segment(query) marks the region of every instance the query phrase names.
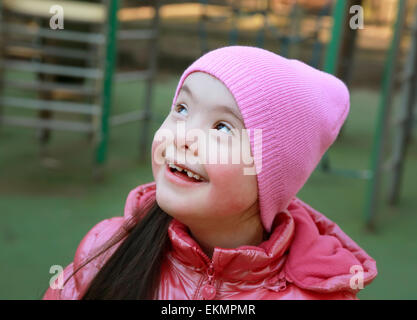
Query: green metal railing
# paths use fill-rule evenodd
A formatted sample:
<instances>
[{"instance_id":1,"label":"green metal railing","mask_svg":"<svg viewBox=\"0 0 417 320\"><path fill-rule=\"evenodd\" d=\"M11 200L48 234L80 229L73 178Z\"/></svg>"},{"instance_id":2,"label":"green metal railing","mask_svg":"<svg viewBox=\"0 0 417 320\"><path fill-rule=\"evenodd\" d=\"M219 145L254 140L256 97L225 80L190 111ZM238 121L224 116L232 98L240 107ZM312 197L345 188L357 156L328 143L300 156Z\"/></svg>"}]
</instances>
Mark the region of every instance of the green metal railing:
<instances>
[{"instance_id":1,"label":"green metal railing","mask_svg":"<svg viewBox=\"0 0 417 320\"><path fill-rule=\"evenodd\" d=\"M104 77L102 95L101 119L96 152L96 163L100 165L103 164L106 158L109 133L109 121L112 93L112 88L113 78L116 61L116 48L117 44L116 40L118 21L117 17L118 7L118 0L110 0L108 15L107 37L106 50L106 57L104 73Z\"/></svg>"},{"instance_id":2,"label":"green metal railing","mask_svg":"<svg viewBox=\"0 0 417 320\"><path fill-rule=\"evenodd\" d=\"M92 140L94 151L94 163L93 174L97 177L101 176L103 166L107 158L110 131L112 127L136 121L142 121L139 134L140 142L140 158L143 159L146 152L149 123L151 119L151 99L154 77L156 73L157 43L159 16L159 1L155 0L151 4L155 10L151 29L137 28L135 18L130 26L128 21L118 22L119 0L102 0L90 2L89 7L99 19L93 21L85 20L81 24L74 15L65 17L65 29L55 30L48 28L49 17L39 17L39 12L27 7L15 6L13 1L8 1L7 7L0 5L0 16L7 11L6 19L0 19L0 55L8 51L6 58L0 60L0 124L34 128L40 130L41 156L47 155L44 151L52 130L86 132ZM124 71L116 71L117 61L117 41L149 40L149 68L144 70ZM117 108L112 108L113 86L115 82L137 81L147 80L143 108L138 108L142 103L135 102L134 111L117 113ZM14 112L18 109L32 109L39 113L29 116ZM71 119L59 119L52 117L55 112L61 113L65 117L69 115ZM86 5L81 1L71 1L73 7ZM27 91L29 97L16 93L16 89ZM15 54L22 51L28 52L24 59ZM82 121L73 118L82 115ZM138 6L147 5L139 2ZM10 112L3 112L6 107Z\"/></svg>"},{"instance_id":3,"label":"green metal railing","mask_svg":"<svg viewBox=\"0 0 417 320\"><path fill-rule=\"evenodd\" d=\"M404 26L407 0L399 0L396 24L395 24L393 37L386 61L382 85L382 92L372 150L369 170L353 170L345 168L334 168L330 162L329 149L324 155L318 167L323 171L327 173L335 174L350 178L356 178L368 180L368 188L365 198L364 214L366 226L370 229L374 229L375 220L379 199L379 195L381 187L382 173L384 166L384 151L388 135L388 131L390 115L390 108L392 101L396 63L398 59L401 34ZM324 71L335 75L337 71L338 59L340 53L343 25L348 22L345 20L347 7L345 0L337 0L333 12L333 25L331 39L328 45L324 65Z\"/></svg>"},{"instance_id":4,"label":"green metal railing","mask_svg":"<svg viewBox=\"0 0 417 320\"><path fill-rule=\"evenodd\" d=\"M347 177L364 179L368 181L368 187L365 197L364 213L366 226L371 230L375 228L375 219L378 208L380 194L382 182L382 176L383 170L391 163L384 163L384 154L388 139L388 135L390 123L391 108L394 91L394 86L395 72L400 52L400 48L401 34L404 28L407 8L407 0L399 0L398 3L396 22L394 28L393 36L385 63L382 83L380 104L378 110L378 115L376 121L376 126L370 160L370 169L366 170L352 170L344 168L334 168L330 163L329 149L324 155L319 165L322 171ZM337 60L340 52L343 24L347 23L344 18L347 9L345 0L337 0L333 14L333 24L331 40L328 45L324 66L324 71L332 74L336 74ZM397 182L397 186L391 186L391 190L399 187ZM395 164L395 166L400 168L402 163ZM410 123L411 119L404 119L406 120ZM411 110L407 110L409 115Z\"/></svg>"},{"instance_id":5,"label":"green metal railing","mask_svg":"<svg viewBox=\"0 0 417 320\"><path fill-rule=\"evenodd\" d=\"M372 230L375 226L375 218L379 201L379 197L381 186L383 166L384 151L386 146L390 115L390 111L393 97L395 72L400 51L400 46L401 34L404 28L407 4L407 0L399 0L397 15L392 41L387 55L383 78L380 104L378 110L378 114L370 163L371 172L366 199L365 210L366 224Z\"/></svg>"}]
</instances>

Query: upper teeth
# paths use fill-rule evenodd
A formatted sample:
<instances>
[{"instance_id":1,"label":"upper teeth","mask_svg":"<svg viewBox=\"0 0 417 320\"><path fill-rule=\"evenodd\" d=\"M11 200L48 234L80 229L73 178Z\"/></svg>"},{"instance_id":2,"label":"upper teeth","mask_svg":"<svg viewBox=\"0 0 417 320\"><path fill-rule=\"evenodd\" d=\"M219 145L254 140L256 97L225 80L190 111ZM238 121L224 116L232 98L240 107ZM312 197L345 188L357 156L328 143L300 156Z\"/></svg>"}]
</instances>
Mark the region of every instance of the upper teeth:
<instances>
[{"instance_id":1,"label":"upper teeth","mask_svg":"<svg viewBox=\"0 0 417 320\"><path fill-rule=\"evenodd\" d=\"M192 177L198 180L202 180L198 174L195 174L185 169L179 167L172 163L168 163L169 167L174 168L180 172L185 171L189 177Z\"/></svg>"}]
</instances>

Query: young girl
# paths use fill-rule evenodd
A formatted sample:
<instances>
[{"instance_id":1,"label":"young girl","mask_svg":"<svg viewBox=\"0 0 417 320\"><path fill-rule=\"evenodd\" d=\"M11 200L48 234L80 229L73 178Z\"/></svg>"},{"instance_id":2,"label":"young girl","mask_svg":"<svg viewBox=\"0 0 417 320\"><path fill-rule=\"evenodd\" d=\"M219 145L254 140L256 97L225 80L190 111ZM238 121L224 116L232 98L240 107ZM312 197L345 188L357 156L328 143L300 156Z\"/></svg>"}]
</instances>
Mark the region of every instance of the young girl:
<instances>
[{"instance_id":1,"label":"young girl","mask_svg":"<svg viewBox=\"0 0 417 320\"><path fill-rule=\"evenodd\" d=\"M91 229L80 243L73 262L64 269L64 285L57 289L48 288L43 299L357 299L356 294L377 276L376 262L334 223L296 197L325 152L334 142L349 111L349 94L344 84L336 78L296 60L290 60L263 49L246 46L230 46L214 50L202 56L186 69L178 83L170 113L155 135L152 150L152 168L155 181L137 187L128 194L123 216L104 220Z\"/></svg>"}]
</instances>

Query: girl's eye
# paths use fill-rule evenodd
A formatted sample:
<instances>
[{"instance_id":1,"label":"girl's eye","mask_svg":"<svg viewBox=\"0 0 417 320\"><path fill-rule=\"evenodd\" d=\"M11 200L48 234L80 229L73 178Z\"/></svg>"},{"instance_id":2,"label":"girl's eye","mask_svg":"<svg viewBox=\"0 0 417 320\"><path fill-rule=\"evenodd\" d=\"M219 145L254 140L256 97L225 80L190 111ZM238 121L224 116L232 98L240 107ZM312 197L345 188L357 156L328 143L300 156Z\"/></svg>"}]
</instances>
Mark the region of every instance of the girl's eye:
<instances>
[{"instance_id":1,"label":"girl's eye","mask_svg":"<svg viewBox=\"0 0 417 320\"><path fill-rule=\"evenodd\" d=\"M217 124L215 127L215 129L218 129L220 131L224 131L226 133L232 133L231 128L224 123L220 122L222 123Z\"/></svg>"},{"instance_id":2,"label":"girl's eye","mask_svg":"<svg viewBox=\"0 0 417 320\"><path fill-rule=\"evenodd\" d=\"M187 115L188 114L188 110L182 105L177 105L176 108L176 112L177 112L183 115Z\"/></svg>"}]
</instances>

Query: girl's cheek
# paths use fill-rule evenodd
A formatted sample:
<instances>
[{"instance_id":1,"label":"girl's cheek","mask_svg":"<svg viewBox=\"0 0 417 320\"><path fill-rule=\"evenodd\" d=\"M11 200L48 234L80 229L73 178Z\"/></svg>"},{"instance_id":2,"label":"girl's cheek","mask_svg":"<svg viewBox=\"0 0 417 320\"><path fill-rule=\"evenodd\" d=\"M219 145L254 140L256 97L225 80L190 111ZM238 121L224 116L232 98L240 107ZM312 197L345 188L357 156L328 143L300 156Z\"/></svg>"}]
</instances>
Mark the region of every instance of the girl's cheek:
<instances>
[{"instance_id":1,"label":"girl's cheek","mask_svg":"<svg viewBox=\"0 0 417 320\"><path fill-rule=\"evenodd\" d=\"M151 153L151 161L152 169L154 177L155 179L157 174L160 170L165 164L165 156L167 144L167 140L154 139L152 144Z\"/></svg>"},{"instance_id":2,"label":"girl's cheek","mask_svg":"<svg viewBox=\"0 0 417 320\"><path fill-rule=\"evenodd\" d=\"M158 156L157 152L159 152L159 148L162 144L162 142L159 142L154 140L152 144L152 149L151 153L152 157L151 161L153 174L155 175L157 168L161 166L159 165L157 160ZM159 156L163 155L162 154L162 152L161 152Z\"/></svg>"},{"instance_id":3,"label":"girl's cheek","mask_svg":"<svg viewBox=\"0 0 417 320\"><path fill-rule=\"evenodd\" d=\"M228 186L228 185L233 183L233 179L239 179L239 175L241 174L241 169L239 165L227 164L206 164L205 167L209 177L211 183L217 188L224 186Z\"/></svg>"},{"instance_id":4,"label":"girl's cheek","mask_svg":"<svg viewBox=\"0 0 417 320\"><path fill-rule=\"evenodd\" d=\"M169 144L172 144L174 139L173 132L169 125L167 125L167 118L156 132L153 139L151 151L151 156L152 170L159 168L165 164L166 149Z\"/></svg>"},{"instance_id":5,"label":"girl's cheek","mask_svg":"<svg viewBox=\"0 0 417 320\"><path fill-rule=\"evenodd\" d=\"M257 199L257 189L256 178L252 176L247 176L243 174L243 166L240 164L227 165L213 164L209 164L205 166L210 180L210 191L208 197L209 202L214 203L219 206L219 212L238 212L246 209Z\"/></svg>"},{"instance_id":6,"label":"girl's cheek","mask_svg":"<svg viewBox=\"0 0 417 320\"><path fill-rule=\"evenodd\" d=\"M210 181L213 185L214 189L219 190L228 189L229 194L231 189L240 191L253 181L253 177L249 177L244 174L244 168L249 166L243 162L242 150L239 144L232 144L230 139L227 144L220 144L220 151L227 155L227 164L216 163L210 164L206 164L205 167L209 177Z\"/></svg>"}]
</instances>

